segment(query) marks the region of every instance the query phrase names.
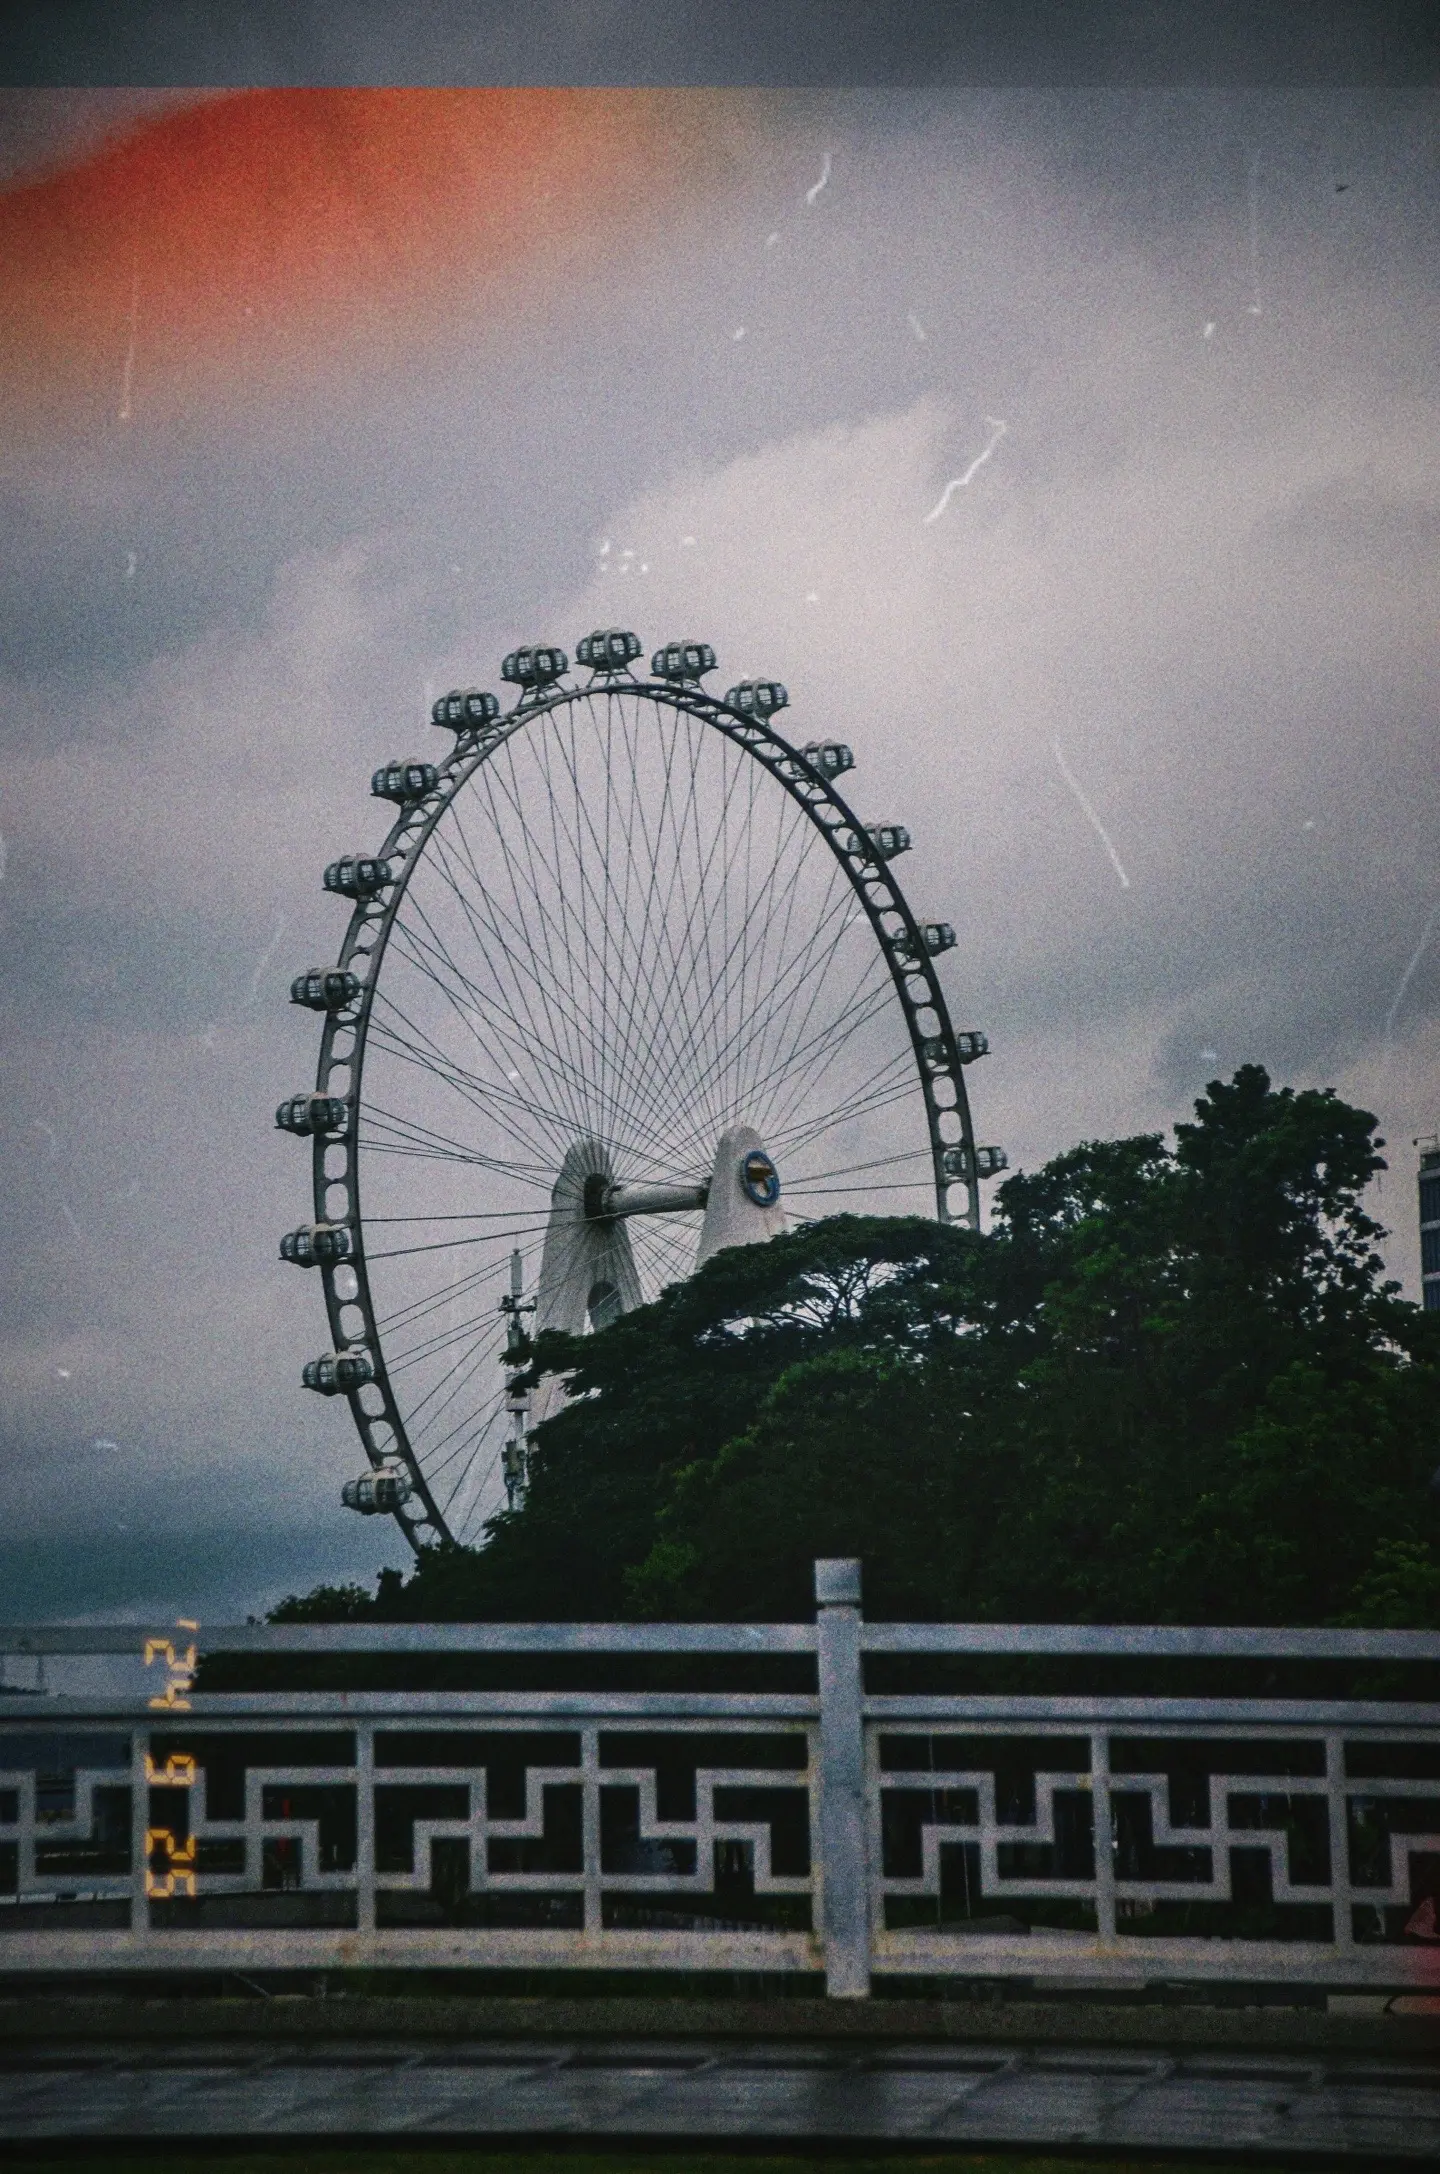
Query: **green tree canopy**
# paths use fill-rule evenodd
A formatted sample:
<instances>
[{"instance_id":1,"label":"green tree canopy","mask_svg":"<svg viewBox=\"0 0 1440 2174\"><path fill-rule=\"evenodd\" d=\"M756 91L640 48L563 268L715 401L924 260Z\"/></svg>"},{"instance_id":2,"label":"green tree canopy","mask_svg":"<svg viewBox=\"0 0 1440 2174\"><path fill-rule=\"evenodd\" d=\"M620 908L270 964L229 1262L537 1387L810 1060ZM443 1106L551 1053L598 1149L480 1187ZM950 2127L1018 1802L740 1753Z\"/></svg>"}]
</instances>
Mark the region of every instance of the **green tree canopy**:
<instances>
[{"instance_id":1,"label":"green tree canopy","mask_svg":"<svg viewBox=\"0 0 1440 2174\"><path fill-rule=\"evenodd\" d=\"M809 1614L812 1558L847 1553L864 1558L867 1613L898 1618L1232 1622L1440 1621L1440 1566L1427 1481L1440 1453L1440 1327L1387 1284L1361 1194L1381 1163L1374 1119L1327 1092L1276 1089L1258 1065L1209 1086L1171 1148L1159 1134L1084 1145L1000 1187L988 1237L924 1220L840 1216L714 1259L693 1278L594 1337L539 1339L534 1368L565 1377L570 1401L538 1430L525 1507L494 1519L484 1548L429 1554L406 1582L389 1574L376 1604L382 1613L434 1619L795 1618Z\"/></svg>"}]
</instances>

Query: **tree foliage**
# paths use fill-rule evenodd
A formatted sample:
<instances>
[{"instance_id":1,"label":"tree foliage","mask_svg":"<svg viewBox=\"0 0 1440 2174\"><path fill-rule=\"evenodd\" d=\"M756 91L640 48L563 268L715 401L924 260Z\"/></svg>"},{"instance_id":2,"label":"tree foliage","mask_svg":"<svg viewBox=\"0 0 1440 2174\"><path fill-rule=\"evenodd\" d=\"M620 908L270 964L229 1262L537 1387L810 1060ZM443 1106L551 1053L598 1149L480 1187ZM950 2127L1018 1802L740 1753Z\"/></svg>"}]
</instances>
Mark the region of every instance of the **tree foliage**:
<instances>
[{"instance_id":1,"label":"tree foliage","mask_svg":"<svg viewBox=\"0 0 1440 2174\"><path fill-rule=\"evenodd\" d=\"M1374 1119L1327 1092L1276 1089L1258 1065L1209 1086L1170 1147L1159 1134L1083 1145L1000 1188L988 1237L918 1219L837 1217L714 1259L693 1278L594 1337L539 1339L534 1369L565 1377L570 1401L537 1432L532 1485L523 1510L494 1519L484 1548L431 1553L405 1583L390 1575L374 1606L383 1614L435 1619L792 1618L808 1615L814 1556L863 1557L867 1613L896 1619L1440 1623L1440 1567L1427 1484L1438 1453L1439 1327L1387 1284L1362 1193L1381 1163Z\"/></svg>"}]
</instances>

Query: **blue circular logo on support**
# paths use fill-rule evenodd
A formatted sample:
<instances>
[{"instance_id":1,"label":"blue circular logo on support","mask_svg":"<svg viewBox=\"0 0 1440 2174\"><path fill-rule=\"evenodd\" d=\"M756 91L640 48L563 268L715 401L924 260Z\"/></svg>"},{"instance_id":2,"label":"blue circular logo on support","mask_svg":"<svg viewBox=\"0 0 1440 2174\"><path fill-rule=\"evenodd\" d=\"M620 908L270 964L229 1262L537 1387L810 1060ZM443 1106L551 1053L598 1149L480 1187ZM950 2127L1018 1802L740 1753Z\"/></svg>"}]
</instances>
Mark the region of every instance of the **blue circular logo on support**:
<instances>
[{"instance_id":1,"label":"blue circular logo on support","mask_svg":"<svg viewBox=\"0 0 1440 2174\"><path fill-rule=\"evenodd\" d=\"M763 1208L772 1207L779 1201L781 1188L778 1173L769 1156L761 1150L753 1150L744 1157L740 1169L741 1182L746 1195L756 1205Z\"/></svg>"}]
</instances>

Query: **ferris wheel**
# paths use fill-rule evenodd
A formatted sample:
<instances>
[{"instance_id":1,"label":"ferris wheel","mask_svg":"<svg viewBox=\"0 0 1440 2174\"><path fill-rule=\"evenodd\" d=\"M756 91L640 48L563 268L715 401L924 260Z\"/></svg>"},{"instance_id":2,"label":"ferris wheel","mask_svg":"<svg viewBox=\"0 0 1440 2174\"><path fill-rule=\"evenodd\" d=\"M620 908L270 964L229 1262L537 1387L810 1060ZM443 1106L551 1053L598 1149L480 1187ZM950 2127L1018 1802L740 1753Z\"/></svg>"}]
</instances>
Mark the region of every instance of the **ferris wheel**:
<instances>
[{"instance_id":1,"label":"ferris wheel","mask_svg":"<svg viewBox=\"0 0 1440 2174\"><path fill-rule=\"evenodd\" d=\"M576 1333L603 1327L723 1249L844 1208L980 1223L979 1181L1006 1166L1001 1149L975 1146L963 1068L988 1050L984 1034L953 1029L935 963L957 940L948 922L915 918L892 873L911 836L898 821L861 822L836 787L855 760L840 738L793 746L772 722L789 698L776 680L742 680L721 699L703 689L715 652L696 640L663 645L644 678L635 634L601 629L577 643L575 673L563 649L536 643L503 660L513 706L477 689L442 695L431 720L454 736L443 760L395 760L374 772L372 793L398 810L379 852L346 855L325 869L324 886L353 905L337 964L298 975L290 998L324 1017L315 1087L280 1104L277 1125L312 1142L314 1218L281 1240L281 1258L320 1272L333 1348L303 1368L305 1386L348 1401L369 1465L342 1493L350 1508L395 1515L412 1546L477 1539L488 1516L524 1494L528 1429L557 1404L559 1388L543 1381L533 1406L518 1378L523 1319Z\"/></svg>"}]
</instances>

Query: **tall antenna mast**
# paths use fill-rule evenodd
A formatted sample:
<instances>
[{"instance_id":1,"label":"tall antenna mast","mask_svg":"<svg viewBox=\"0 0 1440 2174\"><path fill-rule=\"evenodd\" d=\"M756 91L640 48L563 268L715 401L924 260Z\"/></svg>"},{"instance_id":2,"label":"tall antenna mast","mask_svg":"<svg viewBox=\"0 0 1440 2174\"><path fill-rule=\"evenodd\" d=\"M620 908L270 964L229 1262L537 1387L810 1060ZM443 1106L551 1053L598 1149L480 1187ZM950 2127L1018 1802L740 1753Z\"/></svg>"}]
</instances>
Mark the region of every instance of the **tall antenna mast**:
<instances>
[{"instance_id":1,"label":"tall antenna mast","mask_svg":"<svg viewBox=\"0 0 1440 2174\"><path fill-rule=\"evenodd\" d=\"M499 1302L508 1322L504 1355L507 1405L510 1418L510 1433L503 1451L503 1473L508 1507L512 1512L522 1505L528 1484L528 1419L531 1401L529 1388L524 1385L524 1371L530 1357L530 1343L521 1316L535 1310L535 1301L523 1299L523 1261L520 1249L514 1248L510 1260L510 1290Z\"/></svg>"}]
</instances>

